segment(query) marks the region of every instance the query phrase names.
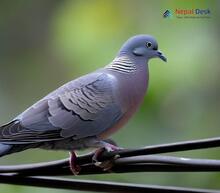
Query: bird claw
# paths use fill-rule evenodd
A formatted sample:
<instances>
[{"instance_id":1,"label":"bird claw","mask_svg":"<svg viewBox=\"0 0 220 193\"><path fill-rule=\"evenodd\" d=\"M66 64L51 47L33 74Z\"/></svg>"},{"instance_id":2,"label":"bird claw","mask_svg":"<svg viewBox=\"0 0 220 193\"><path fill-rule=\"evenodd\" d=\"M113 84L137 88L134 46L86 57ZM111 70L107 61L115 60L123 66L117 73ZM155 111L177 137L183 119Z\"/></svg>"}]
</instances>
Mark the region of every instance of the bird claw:
<instances>
[{"instance_id":1,"label":"bird claw","mask_svg":"<svg viewBox=\"0 0 220 193\"><path fill-rule=\"evenodd\" d=\"M97 162L94 164L98 167L99 167L103 169L103 171L109 171L110 172L112 167L114 166L115 159L116 160L121 156L119 155L115 155L114 157L109 160L108 160L101 162Z\"/></svg>"},{"instance_id":2,"label":"bird claw","mask_svg":"<svg viewBox=\"0 0 220 193\"><path fill-rule=\"evenodd\" d=\"M97 149L94 154L92 158L92 160L95 166L99 167L103 169L103 171L111 171L111 169L114 165L115 160L119 158L120 156L121 155L116 155L112 158L109 160L105 160L107 161L100 162L98 159L100 156L104 151L111 152L113 151L122 149L122 148L115 146L111 144L105 143L104 147Z\"/></svg>"},{"instance_id":3,"label":"bird claw","mask_svg":"<svg viewBox=\"0 0 220 193\"><path fill-rule=\"evenodd\" d=\"M75 152L71 151L73 152L70 152L70 160L69 158L70 169L74 175L78 175L81 170L81 167L78 165L76 163L77 156L76 156Z\"/></svg>"}]
</instances>

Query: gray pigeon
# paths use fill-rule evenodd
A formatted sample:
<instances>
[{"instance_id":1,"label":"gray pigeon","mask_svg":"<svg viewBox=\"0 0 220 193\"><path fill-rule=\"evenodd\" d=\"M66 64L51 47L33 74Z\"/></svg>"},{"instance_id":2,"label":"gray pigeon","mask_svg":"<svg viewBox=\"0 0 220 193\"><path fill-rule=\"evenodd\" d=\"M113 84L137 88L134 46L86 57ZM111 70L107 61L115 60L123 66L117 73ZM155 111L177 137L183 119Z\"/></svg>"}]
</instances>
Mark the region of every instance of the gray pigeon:
<instances>
[{"instance_id":1,"label":"gray pigeon","mask_svg":"<svg viewBox=\"0 0 220 193\"><path fill-rule=\"evenodd\" d=\"M109 151L115 148L103 140L106 139L124 125L137 109L142 101L148 86L148 61L152 58L159 58L166 62L166 57L158 49L158 45L156 41L152 36L146 35L137 35L127 40L121 48L113 61L103 68L97 70L67 83L49 94L23 112L9 123L0 127L0 156L17 152L32 148L38 148L60 150L69 150L71 152L71 163L74 162L75 156L74 151L77 150L90 147L97 148L104 148Z\"/></svg>"}]
</instances>

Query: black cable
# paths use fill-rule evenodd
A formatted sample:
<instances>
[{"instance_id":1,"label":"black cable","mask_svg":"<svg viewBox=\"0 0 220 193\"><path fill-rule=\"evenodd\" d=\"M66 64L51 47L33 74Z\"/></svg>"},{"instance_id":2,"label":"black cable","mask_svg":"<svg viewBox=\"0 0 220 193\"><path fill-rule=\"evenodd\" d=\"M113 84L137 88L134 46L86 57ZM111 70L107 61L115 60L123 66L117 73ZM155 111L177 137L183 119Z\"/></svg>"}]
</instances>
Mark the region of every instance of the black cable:
<instances>
[{"instance_id":1,"label":"black cable","mask_svg":"<svg viewBox=\"0 0 220 193\"><path fill-rule=\"evenodd\" d=\"M168 153L175 152L192 150L203 149L209 148L220 147L220 138L218 137L214 138L212 138L196 140L187 141L172 143L157 145L147 146L143 148L135 149L127 149L110 152L104 152L102 156L100 158L101 161L104 160L111 158L118 154L121 157L126 157L142 155L149 155L163 153Z\"/></svg>"},{"instance_id":2,"label":"black cable","mask_svg":"<svg viewBox=\"0 0 220 193\"><path fill-rule=\"evenodd\" d=\"M200 159L195 159L157 155L148 155L150 154L165 153L181 151L192 150L216 147L220 147L220 138L209 138L211 139L206 139L173 143L160 145L148 146L143 148L130 150L126 149L112 152L104 152L100 157L100 161L104 161L114 157L116 155L120 155L120 158L116 160L111 170L116 173L141 172L165 172L186 172L216 171L220 171L220 160ZM0 166L0 183L17 184L24 185L29 184L35 186L60 188L64 189L85 190L81 186L79 181L70 181L66 179L60 179L36 177L26 177L24 176L43 175L47 176L56 175L72 175L72 174L69 168L69 163L68 159L67 159L50 162L36 164L9 166ZM192 189L188 189L173 187L174 188L156 186L156 187L133 185L128 185L122 186L109 182L109 185L103 184L98 184L102 182L94 182L96 185L96 190L92 188L94 184L88 184L89 190L102 191L109 187L119 191L116 192L139 192L148 190L148 192L210 192L219 192L217 191ZM79 156L76 161L80 165L82 169L80 173L81 175L90 174L103 174L110 173L95 166L91 162L93 154L91 152L90 154ZM56 184L53 186L49 184ZM132 191L134 187L134 191Z\"/></svg>"},{"instance_id":3,"label":"black cable","mask_svg":"<svg viewBox=\"0 0 220 193\"><path fill-rule=\"evenodd\" d=\"M145 156L137 156L124 158L120 158L115 161L111 170L112 171L104 171L100 168L91 163L87 164L81 165L81 170L79 175L98 174L105 174L110 172L117 173L142 172L185 172L216 171L220 171L220 160L202 159L195 159L176 157L172 156L150 155ZM28 164L12 166L0 166L0 173L15 173L18 175L28 175L35 176L40 175L49 176L68 175L72 175L71 171L70 171L68 163L66 159L64 160L60 160L46 163Z\"/></svg>"},{"instance_id":4,"label":"black cable","mask_svg":"<svg viewBox=\"0 0 220 193\"><path fill-rule=\"evenodd\" d=\"M86 180L79 180L62 178L42 177L20 177L12 175L0 175L0 183L12 184L30 186L44 187L48 188L65 189L70 190L91 191L100 192L113 193L117 192L118 193L154 193L162 193L160 192L167 193L219 193L219 191L215 190L210 190L190 188L184 188L167 186L147 185L131 184L111 182L106 182Z\"/></svg>"}]
</instances>

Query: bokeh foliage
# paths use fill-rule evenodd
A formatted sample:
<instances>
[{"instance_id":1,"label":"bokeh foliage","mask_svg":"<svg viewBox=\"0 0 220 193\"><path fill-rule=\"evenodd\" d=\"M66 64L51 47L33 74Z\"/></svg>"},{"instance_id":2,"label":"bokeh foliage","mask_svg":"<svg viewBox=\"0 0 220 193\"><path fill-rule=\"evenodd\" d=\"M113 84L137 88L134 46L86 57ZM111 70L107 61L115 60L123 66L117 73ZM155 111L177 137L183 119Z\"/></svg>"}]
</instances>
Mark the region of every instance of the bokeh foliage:
<instances>
[{"instance_id":1,"label":"bokeh foliage","mask_svg":"<svg viewBox=\"0 0 220 193\"><path fill-rule=\"evenodd\" d=\"M219 53L220 47L219 37L220 32L219 13L220 3L216 0L194 0L190 1L158 0L90 0L86 1L74 0L41 0L37 1L31 0L10 1L2 0L0 6L0 123L5 123L51 91L64 83L81 75L92 71L109 63L114 57L123 42L132 35L141 34L150 34L156 37L159 43L159 48L164 52L168 59L167 65L157 59L150 61L150 83L148 93L141 108L127 126L113 136L121 147L138 147L146 145L219 136L220 122L219 116L220 112L220 64L220 57ZM138 174L95 176L87 176L83 178L129 182L186 186L206 188L220 188L219 180L220 175L216 173L144 173ZM58 159L68 156L68 152L51 152L40 150L28 150L28 151L0 158L0 164L11 164L26 163ZM183 9L209 8L211 12L211 18L201 19L178 19L174 17L165 20L162 15L165 10L175 11L176 8ZM175 154L177 155L208 158L220 158L219 149L214 149L206 151L186 152ZM1 192L10 192L25 193L31 191L35 193L42 191L40 188L0 185ZM44 189L43 192L67 192L67 191Z\"/></svg>"}]
</instances>

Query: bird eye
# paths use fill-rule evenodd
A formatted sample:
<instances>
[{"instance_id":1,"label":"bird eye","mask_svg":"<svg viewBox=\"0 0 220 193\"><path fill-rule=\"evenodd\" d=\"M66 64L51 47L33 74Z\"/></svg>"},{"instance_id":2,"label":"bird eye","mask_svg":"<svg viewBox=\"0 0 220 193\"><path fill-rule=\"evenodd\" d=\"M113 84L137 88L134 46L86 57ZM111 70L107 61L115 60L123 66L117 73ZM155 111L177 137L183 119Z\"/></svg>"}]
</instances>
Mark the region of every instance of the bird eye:
<instances>
[{"instance_id":1,"label":"bird eye","mask_svg":"<svg viewBox=\"0 0 220 193\"><path fill-rule=\"evenodd\" d=\"M149 49L152 45L152 43L151 42L147 42L146 45Z\"/></svg>"}]
</instances>

